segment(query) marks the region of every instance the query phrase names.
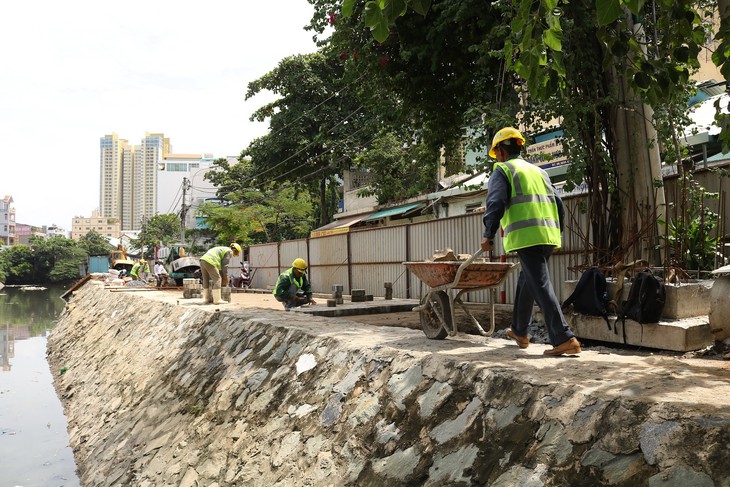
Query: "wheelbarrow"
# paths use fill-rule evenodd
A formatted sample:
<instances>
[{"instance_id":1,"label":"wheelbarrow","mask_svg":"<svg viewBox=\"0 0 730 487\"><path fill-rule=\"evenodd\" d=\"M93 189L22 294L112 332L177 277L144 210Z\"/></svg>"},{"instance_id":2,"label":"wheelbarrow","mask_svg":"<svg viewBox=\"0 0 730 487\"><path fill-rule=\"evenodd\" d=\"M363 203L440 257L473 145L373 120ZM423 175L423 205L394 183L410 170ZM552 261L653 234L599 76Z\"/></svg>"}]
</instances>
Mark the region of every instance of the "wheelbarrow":
<instances>
[{"instance_id":1,"label":"wheelbarrow","mask_svg":"<svg viewBox=\"0 0 730 487\"><path fill-rule=\"evenodd\" d=\"M514 270L519 269L519 263L491 262L477 259L484 252L480 249L465 261L403 262L407 269L432 289L421 299L420 305L412 309L419 312L421 327L426 336L431 339L444 339L447 335L455 336L458 331L455 315L455 306L458 305L466 314L482 336L491 336L495 329L495 312L496 290ZM461 298L467 293L482 290L490 290L490 329L486 332L477 319L464 304Z\"/></svg>"}]
</instances>

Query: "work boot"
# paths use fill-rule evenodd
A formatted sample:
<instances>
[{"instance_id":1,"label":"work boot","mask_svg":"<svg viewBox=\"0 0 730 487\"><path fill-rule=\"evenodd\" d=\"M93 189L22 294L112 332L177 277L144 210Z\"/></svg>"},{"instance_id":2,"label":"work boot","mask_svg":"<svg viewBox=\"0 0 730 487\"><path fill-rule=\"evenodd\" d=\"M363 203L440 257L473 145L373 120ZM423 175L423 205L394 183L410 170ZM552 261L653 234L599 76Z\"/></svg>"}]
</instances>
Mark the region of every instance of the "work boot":
<instances>
[{"instance_id":1,"label":"work boot","mask_svg":"<svg viewBox=\"0 0 730 487\"><path fill-rule=\"evenodd\" d=\"M210 289L205 289L203 290L204 304L209 304L213 302L212 294Z\"/></svg>"},{"instance_id":2,"label":"work boot","mask_svg":"<svg viewBox=\"0 0 730 487\"><path fill-rule=\"evenodd\" d=\"M574 337L556 346L549 350L545 350L543 353L544 355L553 356L557 356L565 354L572 355L581 353L581 349L580 344L577 339Z\"/></svg>"},{"instance_id":3,"label":"work boot","mask_svg":"<svg viewBox=\"0 0 730 487\"><path fill-rule=\"evenodd\" d=\"M212 304L218 305L223 304L227 304L227 302L221 299L221 289L219 288L217 289L213 289L212 292Z\"/></svg>"},{"instance_id":4,"label":"work boot","mask_svg":"<svg viewBox=\"0 0 730 487\"><path fill-rule=\"evenodd\" d=\"M522 337L517 335L510 327L506 333L508 337L515 341L519 347L523 349L529 347L529 337L526 336Z\"/></svg>"}]
</instances>

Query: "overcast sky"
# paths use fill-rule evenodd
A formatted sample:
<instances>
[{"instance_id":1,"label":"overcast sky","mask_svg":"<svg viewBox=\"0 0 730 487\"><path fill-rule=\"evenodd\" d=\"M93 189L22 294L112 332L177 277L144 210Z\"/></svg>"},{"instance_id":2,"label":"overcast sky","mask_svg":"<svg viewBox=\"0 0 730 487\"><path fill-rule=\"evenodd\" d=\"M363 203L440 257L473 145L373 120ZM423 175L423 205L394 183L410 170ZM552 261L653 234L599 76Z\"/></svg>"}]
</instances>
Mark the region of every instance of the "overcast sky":
<instances>
[{"instance_id":1,"label":"overcast sky","mask_svg":"<svg viewBox=\"0 0 730 487\"><path fill-rule=\"evenodd\" d=\"M266 125L247 121L252 112L272 98L262 94L244 102L247 83L272 70L286 56L315 51L311 33L303 30L311 16L312 8L306 0L129 0L117 2L93 0L0 1L0 196L13 196L17 222L39 226L56 224L70 231L73 216L89 216L99 205L99 138L114 132L136 146L146 132L163 133L170 139L174 153L210 153L217 157L236 155L254 138L266 133Z\"/></svg>"}]
</instances>

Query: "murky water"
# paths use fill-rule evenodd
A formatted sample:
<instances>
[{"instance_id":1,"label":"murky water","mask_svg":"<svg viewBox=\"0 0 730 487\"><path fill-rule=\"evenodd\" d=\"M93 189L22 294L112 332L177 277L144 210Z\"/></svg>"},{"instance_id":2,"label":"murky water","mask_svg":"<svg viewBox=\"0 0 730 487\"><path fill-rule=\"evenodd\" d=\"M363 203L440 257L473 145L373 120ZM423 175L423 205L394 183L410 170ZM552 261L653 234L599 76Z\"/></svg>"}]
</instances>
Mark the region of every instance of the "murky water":
<instances>
[{"instance_id":1,"label":"murky water","mask_svg":"<svg viewBox=\"0 0 730 487\"><path fill-rule=\"evenodd\" d=\"M0 290L0 486L47 487L71 487L80 485L72 452L68 445L67 422L52 383L52 376L46 358L47 335L65 304L59 297L65 290L58 288L43 290L24 290L7 286Z\"/></svg>"}]
</instances>

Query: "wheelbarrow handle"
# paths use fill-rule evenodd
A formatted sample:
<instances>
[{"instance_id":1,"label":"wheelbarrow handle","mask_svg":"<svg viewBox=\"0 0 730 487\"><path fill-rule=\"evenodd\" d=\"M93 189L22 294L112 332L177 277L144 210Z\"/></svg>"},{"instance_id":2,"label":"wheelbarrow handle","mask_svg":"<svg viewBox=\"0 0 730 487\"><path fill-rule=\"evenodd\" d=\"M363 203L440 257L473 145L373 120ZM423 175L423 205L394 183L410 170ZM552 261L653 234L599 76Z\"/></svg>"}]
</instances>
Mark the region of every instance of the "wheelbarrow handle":
<instances>
[{"instance_id":1,"label":"wheelbarrow handle","mask_svg":"<svg viewBox=\"0 0 730 487\"><path fill-rule=\"evenodd\" d=\"M461 276L463 272L473 261L479 257L485 252L480 248L460 265L456 273L455 278L453 282L455 286L460 280Z\"/></svg>"}]
</instances>

